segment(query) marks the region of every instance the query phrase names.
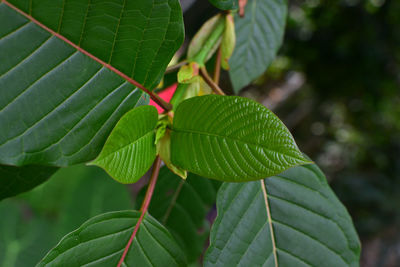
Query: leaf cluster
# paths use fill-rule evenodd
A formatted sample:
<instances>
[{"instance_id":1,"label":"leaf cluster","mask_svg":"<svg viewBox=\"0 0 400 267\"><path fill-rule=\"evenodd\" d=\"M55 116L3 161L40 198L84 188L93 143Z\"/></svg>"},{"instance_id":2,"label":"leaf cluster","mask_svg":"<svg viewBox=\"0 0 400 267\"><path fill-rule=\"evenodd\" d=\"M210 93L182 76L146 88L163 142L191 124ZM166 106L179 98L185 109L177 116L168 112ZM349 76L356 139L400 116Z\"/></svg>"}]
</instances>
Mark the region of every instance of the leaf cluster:
<instances>
[{"instance_id":1,"label":"leaf cluster","mask_svg":"<svg viewBox=\"0 0 400 267\"><path fill-rule=\"evenodd\" d=\"M204 266L229 264L235 266L268 265L275 266L320 265L327 260L331 266L352 266L358 264L359 242L348 214L329 188L322 173L298 148L292 135L280 119L264 106L249 99L236 96L226 96L219 86L219 72L221 68L228 71L236 93L261 75L272 61L282 41L288 4L283 0L255 1L209 0L213 5L226 11L211 18L201 27L190 43L184 60L174 66L178 87L170 103L160 97L155 90L163 85L164 72L181 54L176 54L184 39L183 16L178 0L111 1L101 0L94 3L79 3L75 1L55 1L1 0L0 6L0 49L2 57L0 68L0 126L5 129L0 135L0 163L6 166L0 168L6 187L0 197L6 197L25 191L46 180L57 168L82 163L101 167L115 180L124 184L136 183L153 166L149 185L139 195L138 200L143 200L139 210L113 211L95 216L67 235L39 262L38 266L80 266L84 265L109 266L185 266L197 261L203 252L205 242L209 234L211 220L205 219L216 198L218 215L211 229L210 243L204 258ZM215 56L216 61L213 79L208 72L208 61ZM155 107L146 105L149 97L165 110L159 115Z\"/></svg>"}]
</instances>

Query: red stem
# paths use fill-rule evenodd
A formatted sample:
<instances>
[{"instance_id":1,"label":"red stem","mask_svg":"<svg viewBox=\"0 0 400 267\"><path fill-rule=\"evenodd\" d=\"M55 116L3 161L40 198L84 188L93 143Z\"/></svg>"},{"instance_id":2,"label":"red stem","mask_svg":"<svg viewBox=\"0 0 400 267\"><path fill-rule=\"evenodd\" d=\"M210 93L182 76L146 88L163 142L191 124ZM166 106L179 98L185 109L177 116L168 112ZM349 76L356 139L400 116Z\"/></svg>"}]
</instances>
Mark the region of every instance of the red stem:
<instances>
[{"instance_id":1,"label":"red stem","mask_svg":"<svg viewBox=\"0 0 400 267\"><path fill-rule=\"evenodd\" d=\"M217 53L217 56L215 64L214 77L214 81L217 85L219 84L220 76L221 62L222 54L221 50L221 46L220 46Z\"/></svg>"},{"instance_id":2,"label":"red stem","mask_svg":"<svg viewBox=\"0 0 400 267\"><path fill-rule=\"evenodd\" d=\"M154 190L157 179L159 174L161 163L161 159L158 155L153 165L153 168L149 184L146 193L144 200L143 200L141 208L140 207L141 214L136 224L132 234L128 242L125 247L124 251L118 263L117 267L120 267L124 261L126 256L135 237L144 218L144 216L147 212L149 206Z\"/></svg>"},{"instance_id":3,"label":"red stem","mask_svg":"<svg viewBox=\"0 0 400 267\"><path fill-rule=\"evenodd\" d=\"M118 75L130 83L139 88L143 91L150 95L151 98L166 111L172 110L172 105L166 102L162 99L156 94L148 89L143 85L128 76L109 64L103 61L87 51L72 42L65 37L44 25L30 15L24 12L15 6L11 4L6 0L2 0L2 2L19 13L27 18L42 28L63 41L70 45L79 51L110 70Z\"/></svg>"},{"instance_id":4,"label":"red stem","mask_svg":"<svg viewBox=\"0 0 400 267\"><path fill-rule=\"evenodd\" d=\"M208 84L215 94L221 95L225 95L225 94L219 86L212 80L207 71L205 67L201 67L200 70L200 74L204 79L207 84Z\"/></svg>"},{"instance_id":5,"label":"red stem","mask_svg":"<svg viewBox=\"0 0 400 267\"><path fill-rule=\"evenodd\" d=\"M239 13L240 17L244 17L245 13L245 8L247 4L247 0L239 0Z\"/></svg>"}]
</instances>

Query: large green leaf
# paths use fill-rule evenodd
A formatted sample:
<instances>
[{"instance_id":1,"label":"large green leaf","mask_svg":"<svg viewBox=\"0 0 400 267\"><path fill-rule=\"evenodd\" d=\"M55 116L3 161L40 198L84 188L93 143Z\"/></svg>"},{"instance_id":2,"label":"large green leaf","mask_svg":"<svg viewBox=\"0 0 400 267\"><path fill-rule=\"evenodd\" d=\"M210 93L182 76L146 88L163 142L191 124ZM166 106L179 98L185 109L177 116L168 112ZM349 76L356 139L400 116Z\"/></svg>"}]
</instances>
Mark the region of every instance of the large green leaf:
<instances>
[{"instance_id":1,"label":"large green leaf","mask_svg":"<svg viewBox=\"0 0 400 267\"><path fill-rule=\"evenodd\" d=\"M211 3L218 8L224 10L234 9L238 8L238 0L209 0L210 4Z\"/></svg>"},{"instance_id":2,"label":"large green leaf","mask_svg":"<svg viewBox=\"0 0 400 267\"><path fill-rule=\"evenodd\" d=\"M140 216L140 213L136 211L120 211L116 212L106 213L95 217L86 222L76 230L65 236L55 248L50 251L37 266L81 266L85 265L106 266L116 266L120 259L127 243ZM170 234L163 226L150 216L146 215L137 233L124 261L123 266L185 266L185 257L181 249Z\"/></svg>"},{"instance_id":3,"label":"large green leaf","mask_svg":"<svg viewBox=\"0 0 400 267\"><path fill-rule=\"evenodd\" d=\"M216 200L216 191L220 182L205 179L194 174L189 173L188 178L184 180L171 172L165 165L160 171L159 177L148 212L164 225L165 225L184 250L189 262L197 261L204 249L204 245L209 233L209 223L206 219L206 215ZM138 194L137 203L139 205L143 199L145 194L145 188Z\"/></svg>"},{"instance_id":4,"label":"large green leaf","mask_svg":"<svg viewBox=\"0 0 400 267\"><path fill-rule=\"evenodd\" d=\"M122 183L133 183L142 177L151 166L156 156L155 134L155 130L158 119L157 109L153 106L143 106L134 109L124 115L114 128L107 140L99 156L89 164L98 166L104 169L116 180Z\"/></svg>"},{"instance_id":5,"label":"large green leaf","mask_svg":"<svg viewBox=\"0 0 400 267\"><path fill-rule=\"evenodd\" d=\"M0 163L13 165L44 164L63 166L91 160L98 154L107 136L120 117L133 107L147 103L147 96L124 79L130 77L152 89L158 83L168 63L183 41L183 26L181 10L178 0L148 0L136 1L114 0L99 0L94 3L87 1L57 0L11 0L0 2ZM74 45L79 46L79 52Z\"/></svg>"},{"instance_id":6,"label":"large green leaf","mask_svg":"<svg viewBox=\"0 0 400 267\"><path fill-rule=\"evenodd\" d=\"M228 183L223 184L218 193L217 202L218 215L211 231L210 244L205 257L204 266L351 266L359 266L360 243L350 217L345 208L331 190L323 174L316 165L307 165L293 168L278 176L259 181L238 184Z\"/></svg>"},{"instance_id":7,"label":"large green leaf","mask_svg":"<svg viewBox=\"0 0 400 267\"><path fill-rule=\"evenodd\" d=\"M25 192L46 181L57 169L56 167L38 166L33 165L33 166L16 167L12 166L0 165L0 200L9 197Z\"/></svg>"},{"instance_id":8,"label":"large green leaf","mask_svg":"<svg viewBox=\"0 0 400 267\"><path fill-rule=\"evenodd\" d=\"M274 175L294 166L308 162L302 155L289 131L281 121L270 111L260 104L246 98L231 96L208 95L188 99L179 105L174 116L173 129L171 136L171 156L173 164L184 169L202 176L219 180L237 182L255 180Z\"/></svg>"},{"instance_id":9,"label":"large green leaf","mask_svg":"<svg viewBox=\"0 0 400 267\"><path fill-rule=\"evenodd\" d=\"M237 15L235 16L236 42L236 46L233 54L229 62L230 68L230 76L235 93L264 73L274 58L282 42L286 20L287 10L287 0L248 0L245 10L245 15L242 19Z\"/></svg>"}]
</instances>

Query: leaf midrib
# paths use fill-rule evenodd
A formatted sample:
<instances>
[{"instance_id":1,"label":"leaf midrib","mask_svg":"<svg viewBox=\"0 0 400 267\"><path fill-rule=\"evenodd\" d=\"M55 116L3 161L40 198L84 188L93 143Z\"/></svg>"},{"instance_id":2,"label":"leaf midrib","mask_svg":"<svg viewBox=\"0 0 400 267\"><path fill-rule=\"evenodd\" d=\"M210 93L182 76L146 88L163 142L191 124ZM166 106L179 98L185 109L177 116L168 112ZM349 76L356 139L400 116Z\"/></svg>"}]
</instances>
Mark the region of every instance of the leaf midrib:
<instances>
[{"instance_id":1,"label":"leaf midrib","mask_svg":"<svg viewBox=\"0 0 400 267\"><path fill-rule=\"evenodd\" d=\"M268 199L268 196L265 183L263 179L260 180L260 185L262 190L267 216L270 233L272 246L272 251L274 259L275 265L275 267L277 267L279 266L278 262L277 253L277 249L274 231L272 221L272 217Z\"/></svg>"},{"instance_id":2,"label":"leaf midrib","mask_svg":"<svg viewBox=\"0 0 400 267\"><path fill-rule=\"evenodd\" d=\"M6 0L1 0L0 4L3 3L15 11L23 16L30 21L31 21L44 30L48 32L52 35L58 38L87 56L98 63L105 67L111 71L136 87L147 93L152 93L141 84L132 78L122 72L116 68L97 57L92 54L78 45L74 43L64 36L57 32L51 29L40 22L32 16L26 13Z\"/></svg>"},{"instance_id":3,"label":"leaf midrib","mask_svg":"<svg viewBox=\"0 0 400 267\"><path fill-rule=\"evenodd\" d=\"M148 135L154 134L154 130L152 130L150 131L133 141L128 143L129 144L124 145L116 150L111 151L111 152L106 155L95 160L95 161L99 161L103 160L107 158L113 154L117 153L122 150L126 149L128 147L136 144L142 140L143 139L147 138Z\"/></svg>"},{"instance_id":4,"label":"leaf midrib","mask_svg":"<svg viewBox=\"0 0 400 267\"><path fill-rule=\"evenodd\" d=\"M277 151L269 148L261 144L256 143L252 142L244 141L239 139L221 135L213 133L204 132L195 130L191 130L179 129L173 128L173 131L178 132L184 133L197 134L205 136L213 136L218 138L232 140L232 141L242 143L246 145L250 145L254 146L261 147L266 150L273 152L284 154L286 155L294 158L294 157L280 151ZM297 158L300 159L302 158Z\"/></svg>"}]
</instances>

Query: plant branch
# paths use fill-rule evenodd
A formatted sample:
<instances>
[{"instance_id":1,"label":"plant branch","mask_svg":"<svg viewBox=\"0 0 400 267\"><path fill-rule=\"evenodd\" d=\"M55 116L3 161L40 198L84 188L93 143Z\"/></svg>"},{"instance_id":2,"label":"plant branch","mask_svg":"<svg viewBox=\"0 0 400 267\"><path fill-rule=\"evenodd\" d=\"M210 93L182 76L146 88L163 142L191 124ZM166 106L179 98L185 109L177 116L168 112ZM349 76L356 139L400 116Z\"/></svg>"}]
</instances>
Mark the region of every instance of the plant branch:
<instances>
[{"instance_id":1,"label":"plant branch","mask_svg":"<svg viewBox=\"0 0 400 267\"><path fill-rule=\"evenodd\" d=\"M214 92L215 93L219 95L225 95L225 94L217 84L212 80L207 71L205 67L201 67L200 70L200 75L204 78L205 82L209 85Z\"/></svg>"},{"instance_id":2,"label":"plant branch","mask_svg":"<svg viewBox=\"0 0 400 267\"><path fill-rule=\"evenodd\" d=\"M174 65L167 67L166 72L165 70L165 74L166 74L179 70L179 68L188 63L186 60L184 60Z\"/></svg>"},{"instance_id":3,"label":"plant branch","mask_svg":"<svg viewBox=\"0 0 400 267\"><path fill-rule=\"evenodd\" d=\"M214 75L213 80L218 86L220 78L221 62L222 54L221 49L221 45L218 50L215 64Z\"/></svg>"},{"instance_id":4,"label":"plant branch","mask_svg":"<svg viewBox=\"0 0 400 267\"><path fill-rule=\"evenodd\" d=\"M166 102L162 99L155 93L148 89L143 85L138 82L132 78L123 73L119 70L107 63L92 54L71 41L62 35L49 28L34 18L30 15L24 12L18 8L7 1L3 0L2 2L28 19L40 27L68 44L95 61L107 68L133 85L150 95L153 100L165 110L168 111L172 110L172 105Z\"/></svg>"},{"instance_id":5,"label":"plant branch","mask_svg":"<svg viewBox=\"0 0 400 267\"><path fill-rule=\"evenodd\" d=\"M245 13L245 6L247 5L247 1L249 0L239 0L239 15L240 17L244 17Z\"/></svg>"},{"instance_id":6,"label":"plant branch","mask_svg":"<svg viewBox=\"0 0 400 267\"><path fill-rule=\"evenodd\" d=\"M124 261L126 256L133 241L135 237L144 218L144 216L147 212L149 206L154 190L157 179L159 174L161 163L161 159L158 155L154 163L151 176L144 200L143 200L141 208L140 207L141 214L136 224L133 232L130 238L118 263L117 267L120 267Z\"/></svg>"},{"instance_id":7,"label":"plant branch","mask_svg":"<svg viewBox=\"0 0 400 267\"><path fill-rule=\"evenodd\" d=\"M165 225L170 214L172 210L176 203L178 197L185 182L182 178L175 192L166 212L161 221L164 225Z\"/></svg>"}]
</instances>

